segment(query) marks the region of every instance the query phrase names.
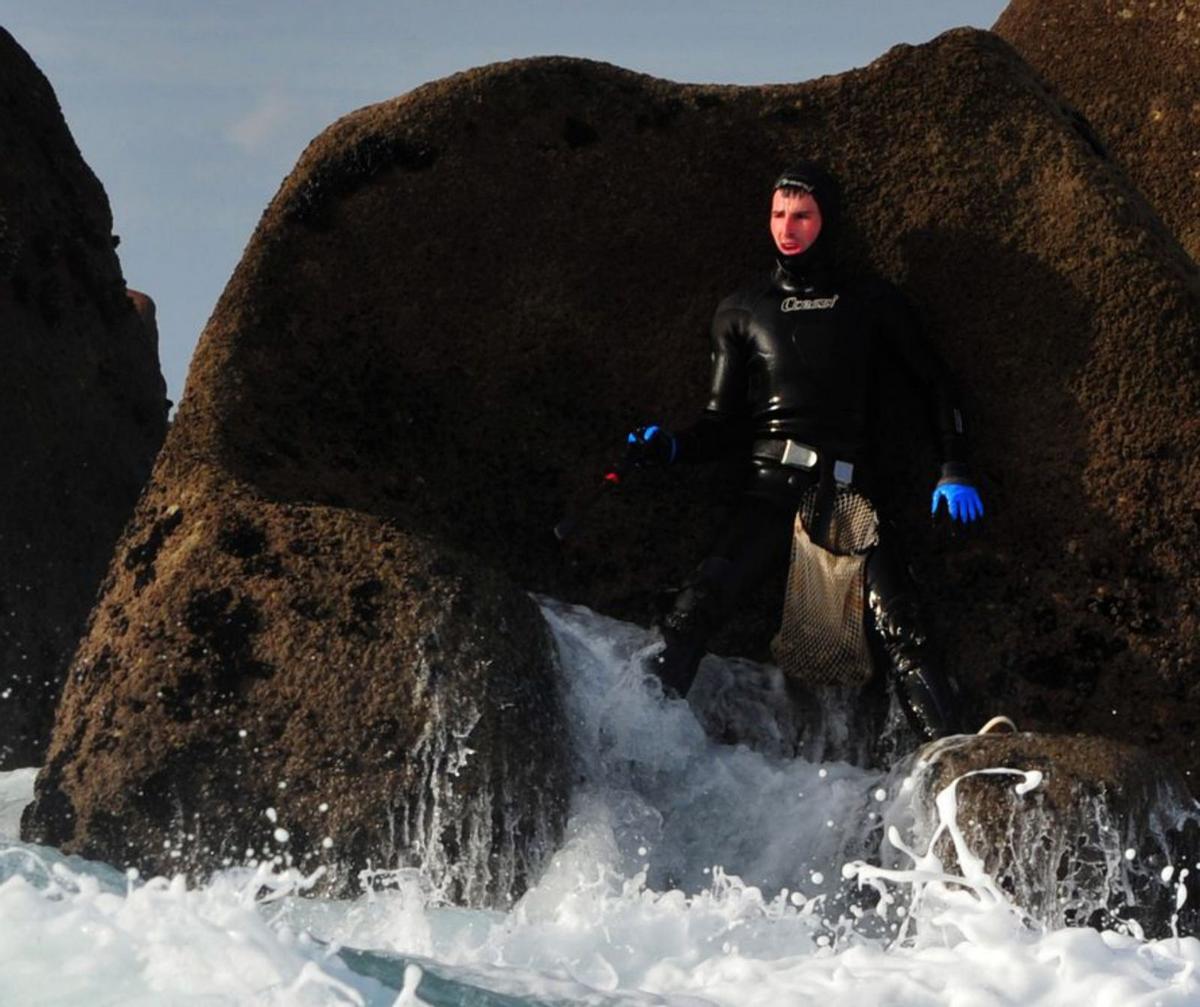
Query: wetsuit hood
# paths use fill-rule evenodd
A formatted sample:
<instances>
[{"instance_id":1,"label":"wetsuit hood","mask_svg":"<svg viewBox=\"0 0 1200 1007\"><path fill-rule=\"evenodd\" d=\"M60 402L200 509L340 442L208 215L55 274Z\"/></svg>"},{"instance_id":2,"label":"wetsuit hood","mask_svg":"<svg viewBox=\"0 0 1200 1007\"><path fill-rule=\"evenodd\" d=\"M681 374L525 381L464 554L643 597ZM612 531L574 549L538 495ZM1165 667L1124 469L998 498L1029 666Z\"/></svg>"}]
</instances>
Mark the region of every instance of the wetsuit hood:
<instances>
[{"instance_id":1,"label":"wetsuit hood","mask_svg":"<svg viewBox=\"0 0 1200 1007\"><path fill-rule=\"evenodd\" d=\"M818 275L832 271L841 214L840 192L835 177L815 162L799 162L782 171L775 181L771 192L781 188L798 189L812 195L821 212L821 229L815 241L803 252L790 256L784 255L775 248L775 257L777 265L776 276L786 286L802 286L814 280Z\"/></svg>"}]
</instances>

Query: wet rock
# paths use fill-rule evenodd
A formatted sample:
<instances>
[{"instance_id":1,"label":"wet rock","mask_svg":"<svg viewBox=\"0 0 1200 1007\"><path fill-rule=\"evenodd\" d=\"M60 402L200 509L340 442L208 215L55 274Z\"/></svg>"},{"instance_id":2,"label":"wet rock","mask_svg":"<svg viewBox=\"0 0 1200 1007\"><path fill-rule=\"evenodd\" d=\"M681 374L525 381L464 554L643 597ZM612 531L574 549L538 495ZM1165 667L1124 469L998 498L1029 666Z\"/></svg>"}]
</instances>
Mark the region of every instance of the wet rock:
<instances>
[{"instance_id":1,"label":"wet rock","mask_svg":"<svg viewBox=\"0 0 1200 1007\"><path fill-rule=\"evenodd\" d=\"M85 684L101 662L114 682L142 678L146 746L158 753L154 779L129 772L123 786L168 809L178 792L201 814L228 760L172 742L238 701L281 726L325 654L345 641L335 689L316 711L347 725L347 749L304 735L303 775L326 760L365 780L419 737L426 708L385 698L413 694L411 654L419 649L429 670L426 692L459 703L462 659L444 656L447 637L469 625L493 648L528 643L514 612L501 623L460 596L427 600L445 578L485 578L543 592L620 616L649 619L660 589L680 582L703 553L736 473L673 470L642 474L592 510L578 538L563 548L550 532L566 508L588 494L636 421L688 422L703 402L709 367L708 322L719 299L769 263L768 188L782 163L819 156L845 179L847 268L873 269L899 282L924 309L930 333L968 389L975 467L991 511L982 537L951 541L930 529L926 501L937 467L920 406L903 390L882 398L881 506L908 540L938 632L975 708L1002 702L1022 722L1141 739L1165 729L1155 751L1187 768L1196 762L1195 734L1180 731L1200 700L1186 692L1200 658L1196 619L1200 437L1195 351L1200 291L1177 244L1012 48L991 34L961 30L919 47L898 47L866 69L805 84L756 88L677 85L586 60L538 59L474 69L344 117L313 141L264 214L201 339L180 410L143 501L119 549L63 707L39 793L77 810L95 772L85 772L84 745L109 745L128 713ZM475 746L478 764L519 766L561 808L559 733L527 725L557 723L552 690L508 709L491 747ZM763 656L779 600L764 592L720 641L717 648ZM399 748L368 749L372 723L350 707L368 693L381 721L396 720ZM350 864L398 862L408 840L381 847L342 839ZM418 791L354 791L375 823L383 800L419 807ZM69 834L70 849L115 849L92 818ZM218 831L261 810L250 801L204 819ZM537 817L533 784L507 792L521 821ZM412 558L376 569L375 535ZM254 772L280 780L270 737ZM25 833L59 834L35 806ZM1124 600L1112 609L1087 604L1104 587ZM548 745L514 762L509 754L533 737ZM128 856L150 857L143 830ZM171 505L184 514L176 530L164 527Z\"/></svg>"},{"instance_id":2,"label":"wet rock","mask_svg":"<svg viewBox=\"0 0 1200 1007\"><path fill-rule=\"evenodd\" d=\"M127 293L116 254L111 214L105 193L76 148L49 83L9 33L0 29L0 294L0 466L4 488L0 496L0 770L35 764L43 757L64 672L78 642L120 530L129 517L165 434L168 403L158 361L152 302L143 294Z\"/></svg>"},{"instance_id":3,"label":"wet rock","mask_svg":"<svg viewBox=\"0 0 1200 1007\"><path fill-rule=\"evenodd\" d=\"M1074 2L1067 0L1012 0L993 28L1013 45L1076 112L1105 152L1119 162L1195 261L1200 261L1200 147L1200 109L1195 82L1200 78L1200 10L1189 0L1166 2Z\"/></svg>"},{"instance_id":4,"label":"wet rock","mask_svg":"<svg viewBox=\"0 0 1200 1007\"><path fill-rule=\"evenodd\" d=\"M934 806L938 793L953 786L957 809L956 822L968 850L983 861L983 867L1033 920L1051 926L1088 924L1110 928L1131 920L1149 935L1168 935L1176 912L1177 886L1183 881L1191 904L1174 921L1181 930L1194 932L1199 921L1194 906L1200 890L1195 865L1200 854L1200 810L1178 772L1143 749L1095 737L1022 733L955 737L924 746L899 773L909 775L917 851L924 852L943 818ZM943 830L934 850L952 873L960 867L949 830ZM1032 789L1019 793L1028 773L1039 774Z\"/></svg>"},{"instance_id":5,"label":"wet rock","mask_svg":"<svg viewBox=\"0 0 1200 1007\"><path fill-rule=\"evenodd\" d=\"M839 761L859 766L891 767L901 753L909 753L917 742L898 704L893 703L883 681L876 680L865 690L833 686L812 688L785 677L777 666L736 659L721 660L705 658L686 700L708 737L720 744L743 745L774 758L800 758L812 763Z\"/></svg>"},{"instance_id":6,"label":"wet rock","mask_svg":"<svg viewBox=\"0 0 1200 1007\"><path fill-rule=\"evenodd\" d=\"M697 415L708 383L708 324L717 301L770 262L766 192L780 165L803 156L823 158L845 179L847 268L876 269L905 287L965 389L973 464L990 512L980 534L955 538L929 525L927 498L937 470L922 411L901 381L881 399L880 506L907 543L936 635L964 686L968 717L993 713L996 696L1023 725L1098 733L1147 744L1190 773L1199 763L1194 684L1200 669L1200 522L1200 387L1193 338L1200 325L1200 287L1187 259L1114 162L1100 156L1079 122L1000 38L963 29L919 47L898 47L865 69L800 85L753 88L678 85L583 60L529 60L471 70L343 118L312 143L267 210L201 341L172 441L171 458L215 457L232 478L266 499L352 507L478 557L525 587L647 623L661 591L681 582L705 553L740 468L640 473L589 513L578 535L563 547L549 529L593 488L632 424L652 418L677 427ZM714 649L764 659L779 610L778 583L748 601ZM1096 607L1102 591L1120 603Z\"/></svg>"},{"instance_id":7,"label":"wet rock","mask_svg":"<svg viewBox=\"0 0 1200 1007\"><path fill-rule=\"evenodd\" d=\"M183 504L163 505L155 493L143 501L92 622L91 632L72 667L52 747L22 829L29 838L146 872L203 874L226 863L281 857L310 871L323 865L325 891L358 890L361 870L419 866L448 900L501 905L522 889L561 829L568 762L554 664L545 626L533 602L500 576L362 513L316 506L282 505L227 495L212 481L193 483Z\"/></svg>"}]
</instances>

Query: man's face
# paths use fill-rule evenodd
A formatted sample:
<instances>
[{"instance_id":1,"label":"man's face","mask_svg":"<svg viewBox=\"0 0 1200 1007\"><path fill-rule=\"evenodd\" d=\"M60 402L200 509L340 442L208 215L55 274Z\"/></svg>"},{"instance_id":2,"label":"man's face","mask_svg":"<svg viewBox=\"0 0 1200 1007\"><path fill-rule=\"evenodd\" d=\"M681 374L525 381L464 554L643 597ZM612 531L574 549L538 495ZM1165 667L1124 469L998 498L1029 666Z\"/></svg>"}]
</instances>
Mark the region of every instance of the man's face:
<instances>
[{"instance_id":1,"label":"man's face","mask_svg":"<svg viewBox=\"0 0 1200 1007\"><path fill-rule=\"evenodd\" d=\"M808 249L816 239L822 226L822 219L819 207L812 195L794 190L776 189L773 195L770 218L771 233L778 249L785 256L797 255Z\"/></svg>"}]
</instances>

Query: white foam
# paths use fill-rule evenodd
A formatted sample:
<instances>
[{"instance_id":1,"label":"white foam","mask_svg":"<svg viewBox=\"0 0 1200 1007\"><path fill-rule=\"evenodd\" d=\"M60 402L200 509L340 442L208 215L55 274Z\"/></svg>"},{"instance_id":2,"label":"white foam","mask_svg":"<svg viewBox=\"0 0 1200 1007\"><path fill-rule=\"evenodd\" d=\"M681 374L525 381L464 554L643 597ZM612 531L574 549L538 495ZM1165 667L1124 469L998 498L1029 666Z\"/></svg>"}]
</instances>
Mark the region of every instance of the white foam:
<instances>
[{"instance_id":1,"label":"white foam","mask_svg":"<svg viewBox=\"0 0 1200 1007\"><path fill-rule=\"evenodd\" d=\"M781 1004L1105 1007L1200 1004L1200 943L1191 938L1144 941L1130 933L1040 929L992 880L957 826L957 780L938 796L939 831L954 845L959 869L951 873L936 857L932 840L917 850L899 812L919 788L838 762L814 763L710 742L687 703L663 702L638 665L651 642L644 630L550 603L546 610L564 659L582 782L574 796L567 836L537 883L508 914L442 906L428 877L412 869L375 872L369 893L350 902L295 898L297 874L231 871L200 888L160 879L139 885L114 871L26 848L0 860L0 1003L117 1003L410 1005L465 1002L457 983L508 995L506 1003L770 1007ZM884 869L863 860L887 821L902 865ZM29 793L32 776L0 775L0 796ZM1041 784L1034 773L997 767L1024 794ZM375 953L344 958L381 981L354 972L322 940ZM766 687L739 707L747 717L770 701ZM745 663L716 671L758 674ZM1182 892L1182 868L1170 882Z\"/></svg>"},{"instance_id":2,"label":"white foam","mask_svg":"<svg viewBox=\"0 0 1200 1007\"><path fill-rule=\"evenodd\" d=\"M261 889L289 891L302 884L298 876L273 872L270 868L226 874L201 888L188 888L183 879L154 879L144 885L122 884L111 871L92 871L76 862L75 869L29 846L16 846L0 852L8 877L0 885L0 1003L81 1005L99 1002L129 1004L363 1005L380 1000L386 991L377 982L356 975L308 935L294 932L267 910L271 899L259 896Z\"/></svg>"},{"instance_id":3,"label":"white foam","mask_svg":"<svg viewBox=\"0 0 1200 1007\"><path fill-rule=\"evenodd\" d=\"M18 839L20 830L20 819L23 809L33 798L35 778L38 771L36 767L15 770L0 774L0 841Z\"/></svg>"}]
</instances>

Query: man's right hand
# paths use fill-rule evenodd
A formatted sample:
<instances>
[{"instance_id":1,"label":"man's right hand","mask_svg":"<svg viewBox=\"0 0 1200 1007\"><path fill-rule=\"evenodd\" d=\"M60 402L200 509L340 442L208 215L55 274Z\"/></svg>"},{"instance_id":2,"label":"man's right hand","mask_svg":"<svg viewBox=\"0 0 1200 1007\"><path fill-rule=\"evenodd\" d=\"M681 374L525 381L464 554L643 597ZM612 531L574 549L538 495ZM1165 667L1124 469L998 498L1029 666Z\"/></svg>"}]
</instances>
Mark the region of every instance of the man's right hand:
<instances>
[{"instance_id":1,"label":"man's right hand","mask_svg":"<svg viewBox=\"0 0 1200 1007\"><path fill-rule=\"evenodd\" d=\"M676 454L676 440L670 432L657 425L650 425L637 428L627 435L627 457L635 466L642 467L667 465L674 461Z\"/></svg>"}]
</instances>

